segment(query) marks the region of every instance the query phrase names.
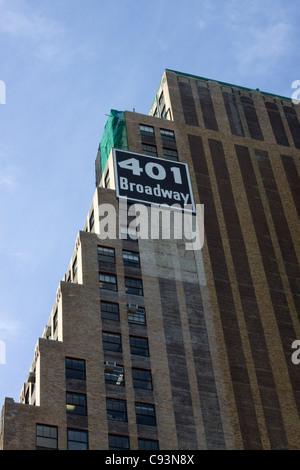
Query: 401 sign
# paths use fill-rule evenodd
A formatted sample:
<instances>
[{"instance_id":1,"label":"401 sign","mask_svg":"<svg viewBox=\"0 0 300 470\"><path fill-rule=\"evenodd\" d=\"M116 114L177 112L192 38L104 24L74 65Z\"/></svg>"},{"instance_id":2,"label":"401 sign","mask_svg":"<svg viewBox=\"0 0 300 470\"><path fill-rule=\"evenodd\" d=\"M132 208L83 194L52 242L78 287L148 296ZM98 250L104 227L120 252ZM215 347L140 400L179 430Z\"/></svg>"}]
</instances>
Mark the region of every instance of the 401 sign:
<instances>
[{"instance_id":1,"label":"401 sign","mask_svg":"<svg viewBox=\"0 0 300 470\"><path fill-rule=\"evenodd\" d=\"M188 165L184 163L157 158L116 149L113 150L115 175L116 191L117 198L125 197L133 203L137 203L174 206L195 213L195 205L191 185Z\"/></svg>"}]
</instances>

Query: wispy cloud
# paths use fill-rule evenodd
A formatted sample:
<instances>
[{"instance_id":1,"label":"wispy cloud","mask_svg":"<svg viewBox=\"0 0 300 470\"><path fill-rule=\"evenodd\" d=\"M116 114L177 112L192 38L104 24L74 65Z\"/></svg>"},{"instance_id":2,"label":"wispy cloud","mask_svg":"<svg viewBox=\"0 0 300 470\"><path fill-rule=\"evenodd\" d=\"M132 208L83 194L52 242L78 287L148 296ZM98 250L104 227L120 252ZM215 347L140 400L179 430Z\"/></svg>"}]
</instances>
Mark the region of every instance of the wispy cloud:
<instances>
[{"instance_id":1,"label":"wispy cloud","mask_svg":"<svg viewBox=\"0 0 300 470\"><path fill-rule=\"evenodd\" d=\"M0 190L11 189L15 187L17 183L17 180L18 170L16 167L12 166L13 167L0 168Z\"/></svg>"},{"instance_id":2,"label":"wispy cloud","mask_svg":"<svg viewBox=\"0 0 300 470\"><path fill-rule=\"evenodd\" d=\"M81 45L77 48L71 43L66 28L60 23L35 11L30 10L27 5L17 0L0 0L0 7L1 11L0 22L0 34L6 34L21 41L22 47L28 47L28 50L38 59L45 62L54 61L54 60L63 64L67 62L85 47Z\"/></svg>"},{"instance_id":3,"label":"wispy cloud","mask_svg":"<svg viewBox=\"0 0 300 470\"><path fill-rule=\"evenodd\" d=\"M295 32L291 16L286 7L284 10L282 3L277 1L271 2L267 0L263 3L256 0L242 3L242 9L240 1L234 0L228 0L224 19L228 33L231 37L231 43L233 52L237 58L240 71L246 74L254 69L259 73L270 70L278 65L279 61L284 57L287 51L293 47L293 37Z\"/></svg>"}]
</instances>

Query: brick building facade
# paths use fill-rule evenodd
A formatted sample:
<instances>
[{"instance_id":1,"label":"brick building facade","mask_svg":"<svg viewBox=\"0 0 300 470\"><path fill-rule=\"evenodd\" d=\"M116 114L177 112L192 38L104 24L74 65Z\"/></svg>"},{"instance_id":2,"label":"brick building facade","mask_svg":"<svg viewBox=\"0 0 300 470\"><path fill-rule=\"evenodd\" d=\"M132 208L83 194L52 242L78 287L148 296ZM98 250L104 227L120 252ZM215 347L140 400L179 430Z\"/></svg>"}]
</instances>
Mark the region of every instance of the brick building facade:
<instances>
[{"instance_id":1,"label":"brick building facade","mask_svg":"<svg viewBox=\"0 0 300 470\"><path fill-rule=\"evenodd\" d=\"M30 372L21 392L20 403L6 397L2 411L0 445L4 449L32 450L37 448L72 449L153 449L167 450L220 449L300 449L300 364L292 360L294 340L300 339L299 206L300 107L287 98L182 73L166 70L148 116L128 111L111 113L110 145L102 140L96 161L96 191L84 226L77 236L74 252L64 279L60 282L51 314L43 335L38 339ZM185 240L105 238L100 236L103 204L115 207L117 228L122 216L116 196L111 147L188 164L195 203L204 205L205 240L201 250L187 250Z\"/></svg>"}]
</instances>

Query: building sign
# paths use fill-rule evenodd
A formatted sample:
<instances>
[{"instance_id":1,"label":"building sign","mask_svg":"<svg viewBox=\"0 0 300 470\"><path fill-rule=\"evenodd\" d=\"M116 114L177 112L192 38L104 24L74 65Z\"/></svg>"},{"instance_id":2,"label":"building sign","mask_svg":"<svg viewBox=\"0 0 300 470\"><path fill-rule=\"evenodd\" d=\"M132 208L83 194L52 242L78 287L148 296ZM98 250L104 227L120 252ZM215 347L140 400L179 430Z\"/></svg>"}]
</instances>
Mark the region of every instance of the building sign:
<instances>
[{"instance_id":1,"label":"building sign","mask_svg":"<svg viewBox=\"0 0 300 470\"><path fill-rule=\"evenodd\" d=\"M191 185L188 165L184 163L157 158L116 149L113 148L116 191L117 198L126 197L129 202L136 203L161 205L164 204L171 206L175 205L183 209L195 212L195 205Z\"/></svg>"}]
</instances>

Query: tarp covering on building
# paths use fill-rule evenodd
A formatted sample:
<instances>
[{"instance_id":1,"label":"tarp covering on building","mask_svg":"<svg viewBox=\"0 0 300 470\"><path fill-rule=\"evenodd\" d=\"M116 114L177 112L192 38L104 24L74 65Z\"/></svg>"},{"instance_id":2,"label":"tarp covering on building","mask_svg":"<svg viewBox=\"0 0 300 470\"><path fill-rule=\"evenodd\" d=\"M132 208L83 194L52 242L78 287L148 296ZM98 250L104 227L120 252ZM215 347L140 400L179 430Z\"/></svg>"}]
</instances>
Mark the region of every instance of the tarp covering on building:
<instances>
[{"instance_id":1,"label":"tarp covering on building","mask_svg":"<svg viewBox=\"0 0 300 470\"><path fill-rule=\"evenodd\" d=\"M101 161L101 167L103 172L107 162L110 152L113 147L124 150L128 150L128 143L126 126L125 113L124 111L111 110L106 124L104 130L102 138L100 143Z\"/></svg>"}]
</instances>

